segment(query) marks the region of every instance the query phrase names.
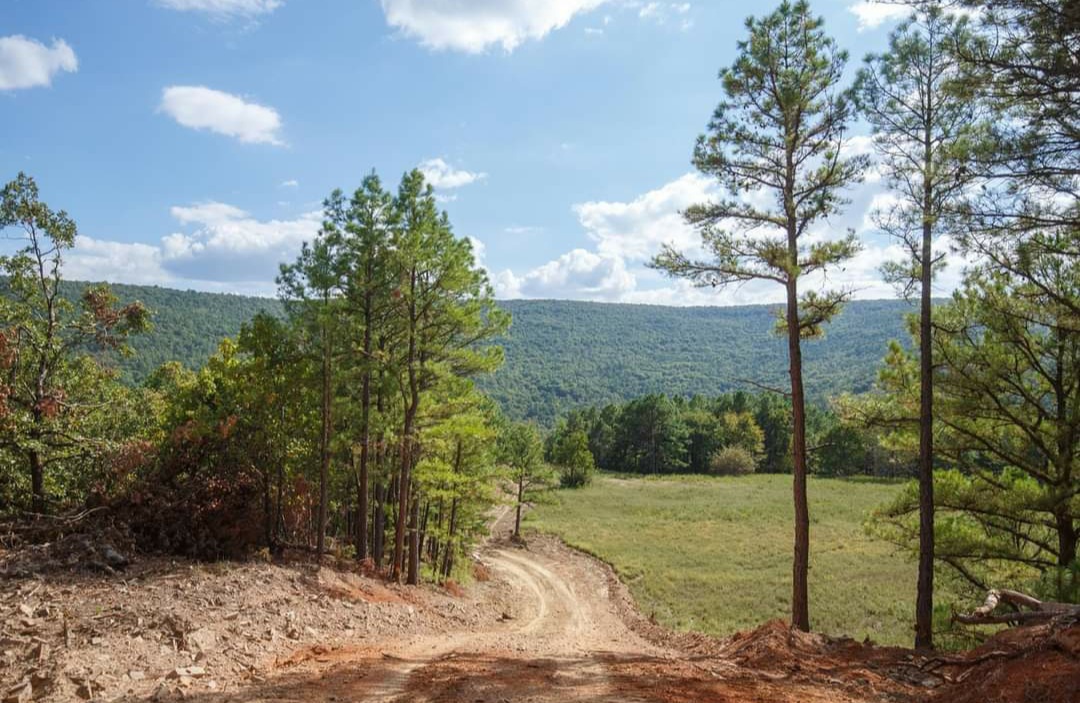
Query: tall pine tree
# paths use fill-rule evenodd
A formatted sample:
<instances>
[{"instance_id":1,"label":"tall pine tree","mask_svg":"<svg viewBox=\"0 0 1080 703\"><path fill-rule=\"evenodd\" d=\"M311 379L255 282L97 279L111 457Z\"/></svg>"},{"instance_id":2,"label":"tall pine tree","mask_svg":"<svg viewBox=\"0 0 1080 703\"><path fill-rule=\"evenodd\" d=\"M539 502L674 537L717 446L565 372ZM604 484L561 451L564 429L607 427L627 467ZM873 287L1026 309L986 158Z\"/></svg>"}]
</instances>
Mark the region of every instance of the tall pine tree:
<instances>
[{"instance_id":1,"label":"tall pine tree","mask_svg":"<svg viewBox=\"0 0 1080 703\"><path fill-rule=\"evenodd\" d=\"M801 339L817 336L850 295L849 291L800 292L799 282L853 256L859 248L853 234L834 239L807 241L811 226L839 211L845 202L840 191L860 179L867 162L864 157L843 157L844 134L854 115L853 103L840 86L848 56L823 32L823 21L811 14L808 2L784 2L769 16L747 19L748 38L738 43L738 56L733 65L720 73L725 97L717 108L707 134L699 138L693 160L700 172L713 176L732 198L691 206L685 219L699 229L707 258L695 258L668 246L654 259L652 266L700 286L721 288L753 281L769 281L785 287L786 309L781 325L788 339L793 425L795 532L793 571L792 625L804 631L810 628L808 599L809 521L806 488L807 465L805 398L802 370Z\"/></svg>"},{"instance_id":2,"label":"tall pine tree","mask_svg":"<svg viewBox=\"0 0 1080 703\"><path fill-rule=\"evenodd\" d=\"M979 102L974 99L958 53L969 50L972 41L965 24L947 13L936 3L924 3L890 35L887 53L868 56L856 82L856 96L863 114L874 130L875 145L885 180L896 199L893 205L873 213L877 227L900 242L908 256L904 261L890 262L885 269L886 276L896 283L905 297L919 297L920 414L919 421L920 548L916 606L916 647L932 647L934 544L934 513L933 480L934 452L932 331L932 285L935 268L944 261L944 252L934 250L935 238L957 232L956 210L973 175L965 166L965 155L978 134Z\"/></svg>"}]
</instances>

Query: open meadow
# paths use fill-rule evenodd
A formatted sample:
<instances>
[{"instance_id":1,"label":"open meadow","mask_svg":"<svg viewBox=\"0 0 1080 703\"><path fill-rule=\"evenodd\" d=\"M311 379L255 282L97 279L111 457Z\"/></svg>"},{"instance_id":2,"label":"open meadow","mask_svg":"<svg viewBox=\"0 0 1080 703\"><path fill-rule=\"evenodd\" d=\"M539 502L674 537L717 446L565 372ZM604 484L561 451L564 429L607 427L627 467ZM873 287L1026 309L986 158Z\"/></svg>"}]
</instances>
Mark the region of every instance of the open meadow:
<instances>
[{"instance_id":1,"label":"open meadow","mask_svg":"<svg viewBox=\"0 0 1080 703\"><path fill-rule=\"evenodd\" d=\"M666 626L720 635L754 627L767 619L789 617L791 582L792 520L791 477L786 475L756 475L744 477L669 476L654 478L599 477L585 489L559 491L553 501L538 507L527 516L528 528L560 535L565 541L612 564L644 610ZM891 545L866 535L863 525L870 510L890 499L901 486L896 482L811 478L809 485L812 548L810 573L811 623L815 630L888 644L909 644L912 631L916 565Z\"/></svg>"}]
</instances>

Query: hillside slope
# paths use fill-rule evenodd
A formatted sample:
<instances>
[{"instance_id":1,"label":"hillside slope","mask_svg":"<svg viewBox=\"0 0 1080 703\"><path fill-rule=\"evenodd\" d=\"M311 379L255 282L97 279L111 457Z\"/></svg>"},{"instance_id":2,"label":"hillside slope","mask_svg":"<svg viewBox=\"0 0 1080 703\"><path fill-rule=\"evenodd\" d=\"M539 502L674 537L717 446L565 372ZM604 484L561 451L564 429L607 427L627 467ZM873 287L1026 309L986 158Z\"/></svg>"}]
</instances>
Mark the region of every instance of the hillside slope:
<instances>
[{"instance_id":1,"label":"hillside slope","mask_svg":"<svg viewBox=\"0 0 1080 703\"><path fill-rule=\"evenodd\" d=\"M224 338L237 336L243 323L262 311L282 315L282 304L274 299L170 289L161 287L112 284L113 292L124 302L138 300L144 303L153 314L153 330L149 334L137 336L130 341L135 353L131 357L109 361L117 366L126 382L139 383L165 362L176 360L191 368L198 368L214 353ZM70 297L76 297L86 283L67 282Z\"/></svg>"},{"instance_id":2,"label":"hillside slope","mask_svg":"<svg viewBox=\"0 0 1080 703\"><path fill-rule=\"evenodd\" d=\"M787 343L775 334L776 306L708 307L686 308L559 301L505 301L502 305L514 314L514 324L503 343L507 359L505 367L483 384L513 417L532 417L544 422L570 407L624 400L656 391L680 395L709 394L749 387L748 381L780 387L787 383ZM903 301L862 301L851 304L828 329L826 339L804 343L807 389L811 398L820 399L843 391L860 392L871 387L889 339L907 339L904 316L911 308Z\"/></svg>"},{"instance_id":3,"label":"hillside slope","mask_svg":"<svg viewBox=\"0 0 1080 703\"><path fill-rule=\"evenodd\" d=\"M499 303L514 315L513 327L501 343L506 349L506 366L480 384L515 418L532 418L548 425L559 413L576 406L625 400L651 392L712 394L747 386L747 381L778 386L786 384L786 343L774 334L775 310L774 306L712 307L685 308L564 301L515 301ZM134 340L135 357L117 362L126 379L137 383L162 363L175 359L195 368L204 362L224 337L236 335L241 325L259 311L281 313L277 300L118 284L114 289L123 300L141 299L155 314L155 332ZM826 339L805 343L807 387L812 398L820 399L844 391L858 392L870 388L889 339L907 339L903 318L910 306L900 301L862 301L851 304L829 328Z\"/></svg>"}]
</instances>

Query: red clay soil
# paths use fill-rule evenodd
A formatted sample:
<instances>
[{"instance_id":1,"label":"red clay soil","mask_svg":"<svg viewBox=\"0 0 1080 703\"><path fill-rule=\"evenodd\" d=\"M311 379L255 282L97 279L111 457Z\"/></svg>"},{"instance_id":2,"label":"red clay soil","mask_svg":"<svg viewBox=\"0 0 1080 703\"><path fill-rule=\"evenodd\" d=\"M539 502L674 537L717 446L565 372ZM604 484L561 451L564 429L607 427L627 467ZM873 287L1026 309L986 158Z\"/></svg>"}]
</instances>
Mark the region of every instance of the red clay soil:
<instances>
[{"instance_id":1,"label":"red clay soil","mask_svg":"<svg viewBox=\"0 0 1080 703\"><path fill-rule=\"evenodd\" d=\"M202 566L159 560L136 564L121 576L19 576L0 581L0 702L95 700L177 700L242 703L275 701L606 702L916 703L1080 703L1080 625L1008 630L972 652L940 657L795 631L779 620L725 639L668 631L641 615L610 567L544 537L524 549L504 541L487 545L477 555L486 578L464 589L402 588L345 568L316 568L310 565L229 564Z\"/></svg>"},{"instance_id":2,"label":"red clay soil","mask_svg":"<svg viewBox=\"0 0 1080 703\"><path fill-rule=\"evenodd\" d=\"M952 683L935 692L932 701L943 703L993 703L1017 701L1047 703L1080 703L1080 623L1063 628L1043 625L1003 631L979 648L955 657L931 660L930 665L942 662L937 670Z\"/></svg>"}]
</instances>

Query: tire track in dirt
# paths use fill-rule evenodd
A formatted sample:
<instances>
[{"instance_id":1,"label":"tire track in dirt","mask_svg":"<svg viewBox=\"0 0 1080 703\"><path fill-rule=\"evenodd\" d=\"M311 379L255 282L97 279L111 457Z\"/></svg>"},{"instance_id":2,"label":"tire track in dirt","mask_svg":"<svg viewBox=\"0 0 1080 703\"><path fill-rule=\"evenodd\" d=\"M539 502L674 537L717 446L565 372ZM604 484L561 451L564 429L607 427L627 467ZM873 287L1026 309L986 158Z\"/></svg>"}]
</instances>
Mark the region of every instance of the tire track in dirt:
<instances>
[{"instance_id":1,"label":"tire track in dirt","mask_svg":"<svg viewBox=\"0 0 1080 703\"><path fill-rule=\"evenodd\" d=\"M606 587L597 580L601 590L584 591L570 579L578 573L566 573L566 565L519 548L489 544L477 556L497 577L500 588L512 590L519 606L514 617L480 631L419 638L385 648L380 662L366 662L373 672L356 686L357 700L384 703L488 699L545 702L585 700L595 702L628 700L625 695L615 695L604 662L617 654L635 655L648 646L626 628L607 602Z\"/></svg>"}]
</instances>

